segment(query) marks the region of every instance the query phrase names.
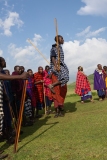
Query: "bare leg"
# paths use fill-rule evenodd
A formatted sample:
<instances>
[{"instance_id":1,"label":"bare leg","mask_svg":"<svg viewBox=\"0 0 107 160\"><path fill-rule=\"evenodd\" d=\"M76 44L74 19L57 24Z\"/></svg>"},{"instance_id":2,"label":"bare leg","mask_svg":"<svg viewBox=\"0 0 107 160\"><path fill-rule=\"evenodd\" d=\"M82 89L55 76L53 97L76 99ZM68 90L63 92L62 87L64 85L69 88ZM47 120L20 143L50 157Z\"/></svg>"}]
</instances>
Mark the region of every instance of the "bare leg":
<instances>
[{"instance_id":1,"label":"bare leg","mask_svg":"<svg viewBox=\"0 0 107 160\"><path fill-rule=\"evenodd\" d=\"M57 118L59 115L59 108L57 108L59 107L55 108L55 113L56 111L54 118Z\"/></svg>"},{"instance_id":2,"label":"bare leg","mask_svg":"<svg viewBox=\"0 0 107 160\"><path fill-rule=\"evenodd\" d=\"M90 102L94 102L95 101L91 98L90 97Z\"/></svg>"},{"instance_id":3,"label":"bare leg","mask_svg":"<svg viewBox=\"0 0 107 160\"><path fill-rule=\"evenodd\" d=\"M85 101L81 101L82 105L84 102Z\"/></svg>"}]
</instances>

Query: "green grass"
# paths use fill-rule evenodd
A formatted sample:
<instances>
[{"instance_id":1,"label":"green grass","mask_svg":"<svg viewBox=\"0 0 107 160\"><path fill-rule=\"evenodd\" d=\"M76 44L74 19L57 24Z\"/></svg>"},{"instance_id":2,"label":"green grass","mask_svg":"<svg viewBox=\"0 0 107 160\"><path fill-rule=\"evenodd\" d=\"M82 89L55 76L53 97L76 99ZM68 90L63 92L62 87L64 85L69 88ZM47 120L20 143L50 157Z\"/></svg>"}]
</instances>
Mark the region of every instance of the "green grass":
<instances>
[{"instance_id":1,"label":"green grass","mask_svg":"<svg viewBox=\"0 0 107 160\"><path fill-rule=\"evenodd\" d=\"M36 121L34 125L30 127L22 128L24 132L24 134L19 138L23 141L21 141L18 146L19 151L18 149L17 155L13 153L13 144L12 146L8 146L5 142L1 143L0 144L1 148L5 150L5 154L6 152L10 155L9 156L8 160L107 160L107 100L100 102L96 99L98 97L93 97L96 98L95 103L87 102L85 104L81 104L79 100L80 100L80 97L76 96L72 97L67 97L65 103L65 110L66 112L64 117L62 117L54 118L54 114L52 114L46 117L44 116L40 119Z\"/></svg>"}]
</instances>

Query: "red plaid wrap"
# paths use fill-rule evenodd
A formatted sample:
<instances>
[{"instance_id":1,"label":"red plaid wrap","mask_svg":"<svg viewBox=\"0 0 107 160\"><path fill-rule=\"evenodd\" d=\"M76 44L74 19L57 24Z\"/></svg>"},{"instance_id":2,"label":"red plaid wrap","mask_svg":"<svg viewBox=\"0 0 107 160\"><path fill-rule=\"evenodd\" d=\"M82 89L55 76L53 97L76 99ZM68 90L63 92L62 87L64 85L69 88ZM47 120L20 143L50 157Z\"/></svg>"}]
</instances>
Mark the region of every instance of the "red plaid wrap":
<instances>
[{"instance_id":1,"label":"red plaid wrap","mask_svg":"<svg viewBox=\"0 0 107 160\"><path fill-rule=\"evenodd\" d=\"M85 91L84 95L85 94L87 94L90 90L91 92L90 84L88 80L86 75L83 75L85 74L80 71L78 71L76 80L76 84L75 93L81 96L82 95L81 90L82 89L86 90Z\"/></svg>"},{"instance_id":2,"label":"red plaid wrap","mask_svg":"<svg viewBox=\"0 0 107 160\"><path fill-rule=\"evenodd\" d=\"M36 84L36 89L35 93L37 102L43 103L44 101L44 96L43 87L43 83L40 83ZM37 72L37 73L34 74L34 78L35 82L37 82L41 80L43 80L43 74Z\"/></svg>"}]
</instances>

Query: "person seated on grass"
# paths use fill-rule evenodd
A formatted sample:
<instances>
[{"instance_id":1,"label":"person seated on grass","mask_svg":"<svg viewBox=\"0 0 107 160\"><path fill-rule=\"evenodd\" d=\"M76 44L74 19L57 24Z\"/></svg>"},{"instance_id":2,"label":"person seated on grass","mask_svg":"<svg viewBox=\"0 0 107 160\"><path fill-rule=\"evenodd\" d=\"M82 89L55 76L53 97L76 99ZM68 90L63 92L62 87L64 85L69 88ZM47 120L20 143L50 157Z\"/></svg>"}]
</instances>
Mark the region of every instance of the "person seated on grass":
<instances>
[{"instance_id":1,"label":"person seated on grass","mask_svg":"<svg viewBox=\"0 0 107 160\"><path fill-rule=\"evenodd\" d=\"M76 84L75 93L79 95L80 97L81 95L81 103L84 103L85 100L90 99L91 102L93 102L92 97L91 89L90 84L87 77L83 71L83 67L79 66L78 69L76 80Z\"/></svg>"}]
</instances>

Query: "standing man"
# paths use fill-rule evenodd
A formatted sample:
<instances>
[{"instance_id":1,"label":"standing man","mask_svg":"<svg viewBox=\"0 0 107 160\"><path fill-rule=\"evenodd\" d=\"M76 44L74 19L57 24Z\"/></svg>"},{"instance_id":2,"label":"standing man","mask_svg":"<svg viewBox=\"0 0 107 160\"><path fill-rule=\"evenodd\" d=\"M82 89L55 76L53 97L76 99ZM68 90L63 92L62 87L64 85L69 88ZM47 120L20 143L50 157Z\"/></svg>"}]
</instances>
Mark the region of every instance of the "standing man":
<instances>
[{"instance_id":1,"label":"standing man","mask_svg":"<svg viewBox=\"0 0 107 160\"><path fill-rule=\"evenodd\" d=\"M58 35L58 47L57 44L52 45L52 48L50 52L50 66L51 70L50 68L52 75L52 84L51 84L48 86L53 94L54 108L55 106L56 113L55 117L62 116L61 111L63 107L65 98L67 91L67 83L69 80L69 72L68 68L64 62L64 53L61 45L63 45L64 41L63 37L60 35ZM59 49L60 57L60 67L58 64L58 51ZM55 39L55 43L57 39L57 38L56 36Z\"/></svg>"},{"instance_id":2,"label":"standing man","mask_svg":"<svg viewBox=\"0 0 107 160\"><path fill-rule=\"evenodd\" d=\"M43 85L43 81L44 83L43 78L43 67L39 66L41 67L38 67L38 72L34 73L34 79L36 87L35 93L36 99L36 118L40 118L41 116L39 114L39 110L43 109L44 105L44 98Z\"/></svg>"},{"instance_id":3,"label":"standing man","mask_svg":"<svg viewBox=\"0 0 107 160\"><path fill-rule=\"evenodd\" d=\"M22 84L22 80L18 79L15 79L11 81L13 96L14 94L14 105L13 109L16 119L19 118L17 116L19 115L20 105L22 94L23 85ZM12 72L12 76L14 75L18 75L16 76L20 75L20 66L18 65L14 67L14 72Z\"/></svg>"}]
</instances>

